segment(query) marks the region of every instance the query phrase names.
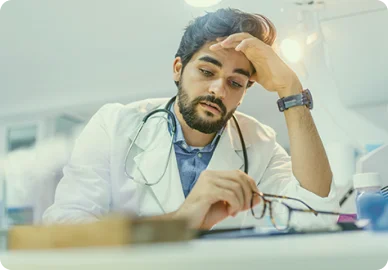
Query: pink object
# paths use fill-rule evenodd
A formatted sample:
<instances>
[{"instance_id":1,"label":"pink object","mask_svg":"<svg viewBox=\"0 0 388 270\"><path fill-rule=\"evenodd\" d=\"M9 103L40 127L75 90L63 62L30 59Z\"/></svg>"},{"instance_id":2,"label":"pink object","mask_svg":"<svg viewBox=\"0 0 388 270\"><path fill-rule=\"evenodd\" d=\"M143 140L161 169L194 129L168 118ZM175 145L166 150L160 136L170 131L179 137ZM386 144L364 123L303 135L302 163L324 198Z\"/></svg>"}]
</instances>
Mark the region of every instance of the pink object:
<instances>
[{"instance_id":1,"label":"pink object","mask_svg":"<svg viewBox=\"0 0 388 270\"><path fill-rule=\"evenodd\" d=\"M340 215L338 221L339 222L355 222L357 219L357 214L343 214L345 215Z\"/></svg>"}]
</instances>

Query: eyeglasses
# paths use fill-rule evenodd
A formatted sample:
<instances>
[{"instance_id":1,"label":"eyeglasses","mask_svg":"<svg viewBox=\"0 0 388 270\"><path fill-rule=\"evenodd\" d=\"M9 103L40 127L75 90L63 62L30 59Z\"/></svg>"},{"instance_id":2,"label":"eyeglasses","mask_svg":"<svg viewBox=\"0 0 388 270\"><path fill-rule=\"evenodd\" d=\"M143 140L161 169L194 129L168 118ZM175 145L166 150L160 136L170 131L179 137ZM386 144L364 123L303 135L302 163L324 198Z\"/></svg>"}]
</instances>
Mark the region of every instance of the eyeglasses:
<instances>
[{"instance_id":1,"label":"eyeglasses","mask_svg":"<svg viewBox=\"0 0 388 270\"><path fill-rule=\"evenodd\" d=\"M311 213L318 217L319 214L334 215L339 215L341 214L336 212L322 211L318 211L314 209L301 200L295 198L283 196L261 193L254 192L251 201L251 208L252 216L256 219L262 219L265 215L267 208L269 209L270 217L272 223L275 228L280 231L284 231L290 229L290 222L292 214L296 212L300 212ZM296 201L302 204L308 208L306 209L294 208L283 202L279 200L269 200L268 198L284 199L289 200ZM255 196L260 196L260 201L258 205L254 205L254 200Z\"/></svg>"}]
</instances>

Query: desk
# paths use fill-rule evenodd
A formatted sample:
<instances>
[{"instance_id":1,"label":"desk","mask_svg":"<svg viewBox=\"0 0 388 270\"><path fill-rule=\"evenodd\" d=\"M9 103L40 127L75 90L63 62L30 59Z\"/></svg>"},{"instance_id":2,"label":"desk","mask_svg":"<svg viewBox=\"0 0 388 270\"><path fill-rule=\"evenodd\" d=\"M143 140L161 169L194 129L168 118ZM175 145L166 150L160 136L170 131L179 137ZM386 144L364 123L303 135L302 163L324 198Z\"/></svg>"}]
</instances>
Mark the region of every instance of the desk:
<instances>
[{"instance_id":1,"label":"desk","mask_svg":"<svg viewBox=\"0 0 388 270\"><path fill-rule=\"evenodd\" d=\"M185 243L175 243L112 248L100 248L36 251L19 251L7 252L0 255L0 259L4 266L12 270L36 270L51 269L59 270L66 269L99 270L160 269L224 269L251 269L279 269L283 270L294 269L326 269L378 270L382 268L388 259L388 233L380 234L369 232L347 232L338 234L295 235L258 238L223 240L196 240Z\"/></svg>"}]
</instances>

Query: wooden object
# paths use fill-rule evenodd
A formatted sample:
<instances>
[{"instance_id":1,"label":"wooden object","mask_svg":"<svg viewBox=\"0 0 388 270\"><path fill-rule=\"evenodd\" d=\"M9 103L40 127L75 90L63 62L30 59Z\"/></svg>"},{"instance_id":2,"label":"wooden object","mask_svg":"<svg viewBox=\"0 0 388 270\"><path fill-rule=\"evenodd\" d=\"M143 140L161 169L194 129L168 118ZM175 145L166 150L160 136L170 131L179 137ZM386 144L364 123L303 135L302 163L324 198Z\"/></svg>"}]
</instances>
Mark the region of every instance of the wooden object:
<instances>
[{"instance_id":1,"label":"wooden object","mask_svg":"<svg viewBox=\"0 0 388 270\"><path fill-rule=\"evenodd\" d=\"M16 226L11 228L8 233L8 250L27 249L44 249L97 246L120 246L132 244L143 243L180 241L192 239L193 235L185 220L170 220L153 218L151 219L132 219L128 217L110 217L94 223L70 225L36 226Z\"/></svg>"}]
</instances>

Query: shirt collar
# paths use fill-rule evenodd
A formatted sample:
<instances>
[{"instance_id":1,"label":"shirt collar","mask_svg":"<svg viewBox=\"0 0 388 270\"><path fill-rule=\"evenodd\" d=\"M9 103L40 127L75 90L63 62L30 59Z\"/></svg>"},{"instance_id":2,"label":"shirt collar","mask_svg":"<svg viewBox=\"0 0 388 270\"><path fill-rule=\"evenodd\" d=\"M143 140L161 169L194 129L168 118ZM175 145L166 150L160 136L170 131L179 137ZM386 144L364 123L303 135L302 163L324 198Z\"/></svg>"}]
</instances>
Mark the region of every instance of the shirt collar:
<instances>
[{"instance_id":1,"label":"shirt collar","mask_svg":"<svg viewBox=\"0 0 388 270\"><path fill-rule=\"evenodd\" d=\"M173 143L175 144L182 145L182 143L186 144L191 150L196 149L198 149L198 147L192 147L188 146L183 135L182 127L181 126L179 121L176 116L174 109L174 106L175 102L171 105L170 110L174 115L176 122L176 131L175 136L173 139ZM214 138L211 143L206 146L201 150L203 151L213 151L216 145L218 140L225 128L225 126L219 130Z\"/></svg>"}]
</instances>

